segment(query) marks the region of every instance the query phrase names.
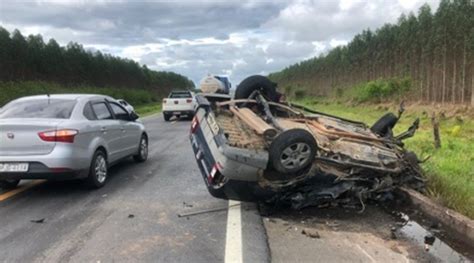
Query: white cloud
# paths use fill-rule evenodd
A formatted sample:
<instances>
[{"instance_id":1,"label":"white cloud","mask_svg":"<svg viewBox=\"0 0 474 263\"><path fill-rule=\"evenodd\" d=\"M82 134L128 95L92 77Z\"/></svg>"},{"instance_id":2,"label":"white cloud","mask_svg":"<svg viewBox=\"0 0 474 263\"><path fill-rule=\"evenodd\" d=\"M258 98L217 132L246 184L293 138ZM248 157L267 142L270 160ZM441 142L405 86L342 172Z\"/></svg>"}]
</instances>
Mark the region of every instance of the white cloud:
<instances>
[{"instance_id":1,"label":"white cloud","mask_svg":"<svg viewBox=\"0 0 474 263\"><path fill-rule=\"evenodd\" d=\"M24 35L33 34L42 34L45 40L53 37L63 46L71 40L82 44L89 50L98 50L134 60L145 64L151 69L174 71L185 75L197 82L208 73L229 74L235 85L247 75L259 73L266 74L283 68L297 62L323 53L334 47L347 44L354 35L367 28L375 29L388 22L396 22L402 12L416 11L425 2L421 0L340 0L329 1L325 0L265 1L258 0L246 1L197 1L187 0L173 1L169 0L132 2L112 0L93 1L79 0L48 0L26 1L0 0L0 25L11 31L17 27ZM429 5L435 10L439 0L428 0Z\"/></svg>"}]
</instances>

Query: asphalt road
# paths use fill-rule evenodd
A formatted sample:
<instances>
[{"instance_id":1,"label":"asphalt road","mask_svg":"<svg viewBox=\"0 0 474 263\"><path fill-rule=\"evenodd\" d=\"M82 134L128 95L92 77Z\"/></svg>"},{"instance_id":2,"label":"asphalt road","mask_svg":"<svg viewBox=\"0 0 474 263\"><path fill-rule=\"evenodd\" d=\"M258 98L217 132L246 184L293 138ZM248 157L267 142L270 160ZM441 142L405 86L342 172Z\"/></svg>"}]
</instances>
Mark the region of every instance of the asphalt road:
<instances>
[{"instance_id":1,"label":"asphalt road","mask_svg":"<svg viewBox=\"0 0 474 263\"><path fill-rule=\"evenodd\" d=\"M148 161L140 165L128 159L112 168L108 183L104 188L90 191L79 181L53 182L23 181L17 190L5 192L0 189L0 262L240 262L452 262L470 262L439 241L427 252L423 246L423 235L403 237L402 233L394 240L391 229L399 223L376 207L369 207L362 214L346 209L307 209L303 211L278 210L264 217L264 224L253 204L237 204L213 198L208 194L194 158L188 139L190 121L178 121L166 122L158 115L143 119L150 135L150 152ZM178 217L178 214L222 207L219 211L187 217ZM303 230L316 233L317 237L309 237ZM460 252L470 251L468 247L460 247Z\"/></svg>"},{"instance_id":2,"label":"asphalt road","mask_svg":"<svg viewBox=\"0 0 474 263\"><path fill-rule=\"evenodd\" d=\"M128 159L112 168L108 183L104 188L91 191L78 181L56 182L41 183L0 202L0 262L222 262L240 258L245 262L266 262L270 260L264 228L259 215L251 204L242 204L237 206L239 214L239 221L232 221L228 217L228 201L215 199L208 194L197 166L188 139L190 121L165 122L159 115L143 119L150 135L150 152L148 161L140 165ZM176 215L180 213L216 208L224 207L222 211L181 218ZM229 228L240 233L241 238L232 238ZM22 185L29 185L33 182L23 182ZM0 192L0 197L9 194Z\"/></svg>"}]
</instances>

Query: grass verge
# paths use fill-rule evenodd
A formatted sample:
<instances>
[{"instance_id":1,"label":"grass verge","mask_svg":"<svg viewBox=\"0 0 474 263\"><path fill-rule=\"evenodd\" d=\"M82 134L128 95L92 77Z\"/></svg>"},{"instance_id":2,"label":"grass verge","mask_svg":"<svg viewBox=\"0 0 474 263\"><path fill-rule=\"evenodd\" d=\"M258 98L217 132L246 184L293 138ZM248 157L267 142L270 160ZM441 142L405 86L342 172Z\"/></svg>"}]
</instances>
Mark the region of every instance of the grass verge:
<instances>
[{"instance_id":1,"label":"grass verge","mask_svg":"<svg viewBox=\"0 0 474 263\"><path fill-rule=\"evenodd\" d=\"M157 113L161 112L162 108L162 106L161 104L153 103L151 104L147 104L139 106L135 108L136 113L141 117L149 116Z\"/></svg>"},{"instance_id":2,"label":"grass verge","mask_svg":"<svg viewBox=\"0 0 474 263\"><path fill-rule=\"evenodd\" d=\"M416 152L420 159L430 156L429 160L422 165L428 179L428 195L445 205L473 219L474 217L474 120L460 112L446 113L440 120L440 128L442 148L434 149L432 126L430 117L432 111L441 111L431 106L407 106L405 113L395 128L395 134L405 131L418 116L420 120L420 127L414 137L405 141L406 148ZM371 104L351 105L325 100L304 98L294 102L316 110L350 119L362 121L370 125L388 111L397 112L399 106L393 105L375 105Z\"/></svg>"}]
</instances>

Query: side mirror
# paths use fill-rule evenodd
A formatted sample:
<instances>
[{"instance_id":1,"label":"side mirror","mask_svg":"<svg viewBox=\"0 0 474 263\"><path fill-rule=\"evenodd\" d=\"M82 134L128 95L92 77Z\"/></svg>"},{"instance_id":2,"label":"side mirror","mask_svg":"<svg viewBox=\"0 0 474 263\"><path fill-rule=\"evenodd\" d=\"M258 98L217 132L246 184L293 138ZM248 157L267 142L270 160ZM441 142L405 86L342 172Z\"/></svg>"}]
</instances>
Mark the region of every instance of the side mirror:
<instances>
[{"instance_id":1,"label":"side mirror","mask_svg":"<svg viewBox=\"0 0 474 263\"><path fill-rule=\"evenodd\" d=\"M139 119L139 115L135 112L134 111L130 113L130 119L133 121L137 121L135 120Z\"/></svg>"}]
</instances>

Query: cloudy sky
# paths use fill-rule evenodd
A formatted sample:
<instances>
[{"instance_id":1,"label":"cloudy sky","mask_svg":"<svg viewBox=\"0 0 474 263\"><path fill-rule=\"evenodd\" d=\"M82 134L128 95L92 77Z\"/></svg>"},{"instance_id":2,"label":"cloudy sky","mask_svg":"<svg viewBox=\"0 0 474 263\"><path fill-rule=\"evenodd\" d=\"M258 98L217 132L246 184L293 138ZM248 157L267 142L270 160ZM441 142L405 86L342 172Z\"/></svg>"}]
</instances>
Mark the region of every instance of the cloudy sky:
<instances>
[{"instance_id":1,"label":"cloudy sky","mask_svg":"<svg viewBox=\"0 0 474 263\"><path fill-rule=\"evenodd\" d=\"M64 0L56 1L32 0L28 1L0 0L0 24L8 30L19 29L24 35L33 34L42 34L45 39L54 38L61 44L65 45L70 41L79 42L89 49L97 50L132 59L153 69L172 71L188 76L198 84L200 79L208 73L229 75L232 81L236 84L249 74L266 74L282 69L291 64L326 52L333 47L347 43L354 35L367 28L375 29L388 22L394 23L402 13L416 12L425 1L435 10L438 5L439 0L376 0L358 1L354 0L286 1L248 1L244 0L198 1L185 0L173 1L96 1Z\"/></svg>"}]
</instances>

